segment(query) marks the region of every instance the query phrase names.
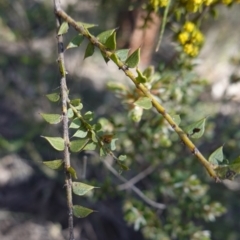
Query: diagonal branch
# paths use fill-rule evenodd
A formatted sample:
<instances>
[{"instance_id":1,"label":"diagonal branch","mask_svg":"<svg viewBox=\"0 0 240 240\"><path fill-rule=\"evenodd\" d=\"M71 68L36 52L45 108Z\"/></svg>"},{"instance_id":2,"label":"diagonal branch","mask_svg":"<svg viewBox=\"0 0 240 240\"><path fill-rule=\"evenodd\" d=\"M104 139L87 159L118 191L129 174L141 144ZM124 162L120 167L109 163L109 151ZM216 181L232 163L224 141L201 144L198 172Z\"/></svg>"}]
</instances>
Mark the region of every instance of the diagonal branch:
<instances>
[{"instance_id":1,"label":"diagonal branch","mask_svg":"<svg viewBox=\"0 0 240 240\"><path fill-rule=\"evenodd\" d=\"M162 210L166 208L165 204L159 203L154 201L150 199L145 195L139 189L133 185L129 185L129 188L135 192L141 199L149 205L155 208L161 209ZM108 169L110 171L119 179L123 182L126 183L128 183L128 180L121 176L107 161L102 161L104 164Z\"/></svg>"},{"instance_id":2,"label":"diagonal branch","mask_svg":"<svg viewBox=\"0 0 240 240\"><path fill-rule=\"evenodd\" d=\"M213 167L201 153L190 139L186 133L176 124L171 116L167 113L165 109L158 101L143 84L138 82L132 71L131 72L119 58L117 61L114 61L115 63L135 85L137 89L139 89L145 96L149 98L152 102L153 107L160 113L173 129L179 136L183 143L187 146L191 153L197 157L199 161L205 168L210 176L218 182L220 180L215 171ZM103 52L107 58L111 58L111 57L114 52L107 50L103 44L99 42L97 38L91 35L82 25L78 23L72 18L63 11L59 6L56 10L56 14L67 22L72 26L80 33L84 36L89 39L89 41Z\"/></svg>"},{"instance_id":3,"label":"diagonal branch","mask_svg":"<svg viewBox=\"0 0 240 240\"><path fill-rule=\"evenodd\" d=\"M151 165L143 171L138 174L134 177L123 184L122 184L117 187L119 191L120 190L124 190L130 188L138 182L145 178L146 177L150 174L157 169L158 166Z\"/></svg>"},{"instance_id":4,"label":"diagonal branch","mask_svg":"<svg viewBox=\"0 0 240 240\"><path fill-rule=\"evenodd\" d=\"M74 240L73 225L73 211L72 206L73 208L72 197L72 178L70 173L68 170L71 166L70 162L69 143L68 121L67 108L68 91L66 81L66 75L64 57L64 52L63 39L62 35L57 35L58 51L58 59L59 69L61 76L60 84L61 92L62 110L63 128L64 150L64 158L65 178L65 182L67 198L68 211L69 219L68 217L69 236L69 240ZM59 0L54 0L54 4L55 12L60 7L60 3ZM58 30L61 24L61 19L56 13L56 18L57 28Z\"/></svg>"}]
</instances>

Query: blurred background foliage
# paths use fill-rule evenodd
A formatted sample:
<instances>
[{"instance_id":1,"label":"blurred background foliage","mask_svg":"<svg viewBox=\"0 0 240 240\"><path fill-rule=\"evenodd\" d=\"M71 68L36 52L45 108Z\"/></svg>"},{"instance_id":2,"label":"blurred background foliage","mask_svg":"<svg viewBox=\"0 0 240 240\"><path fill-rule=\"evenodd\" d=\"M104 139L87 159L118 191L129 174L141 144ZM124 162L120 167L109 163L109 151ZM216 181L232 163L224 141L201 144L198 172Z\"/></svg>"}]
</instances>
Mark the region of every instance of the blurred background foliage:
<instances>
[{"instance_id":1,"label":"blurred background foliage","mask_svg":"<svg viewBox=\"0 0 240 240\"><path fill-rule=\"evenodd\" d=\"M80 97L84 105L84 111L95 111L95 121L99 120L106 132L113 133L118 138L116 154L127 154L126 163L131 170L122 173L123 178L130 179L141 173L140 179L135 184L148 198L166 205L166 209L157 209L146 203L131 190L131 185L122 182L106 168L102 161L107 161L109 165L118 170L111 158L100 160L98 155L88 152L71 155L73 164L81 180L100 187L93 194L81 199L75 197L74 201L90 207L98 211L85 219L75 220L75 231L76 239L102 240L111 239L119 240L138 239L197 239L235 240L239 239L239 181L237 177L234 182L225 181L220 184L213 183L198 162L187 150L161 116L150 110L141 112L133 104L139 94L111 62L106 66L99 53L83 62L84 46L77 50L66 51L66 61L68 72L68 84L71 98ZM57 113L61 111L60 104L51 104L44 95L59 89L59 75L56 59L55 18L51 1L8 1L0 0L0 85L1 108L0 129L0 146L1 150L0 169L0 238L4 240L17 239L66 239L67 215L63 173L50 171L42 165L42 161L60 158L61 155L53 150L40 136L45 135L60 136L61 127L53 127L44 122L39 113ZM142 62L155 66L148 69L152 74L147 83L150 88L172 115L179 115L181 119L180 126L184 128L189 124L207 116L206 130L203 138L194 141L207 158L218 147L224 144L224 153L228 159L235 159L239 154L240 143L239 118L239 98L231 89L239 89L239 71L240 59L238 42L231 42L237 34L239 5L231 5L233 1L211 1L203 1L201 6L194 4L195 1L172 1L178 5L179 12L173 13L167 25L159 53L151 53L152 58ZM100 26L92 31L96 34L106 29L124 25L128 10L153 11L163 14L164 6L156 5L168 1L94 1L72 1L61 1L66 11L77 20L87 22L96 23ZM131 45L124 37L124 27L119 29L119 43L122 47ZM205 44L198 58L190 58L197 55L203 43L203 35L205 35ZM198 41L188 35L195 27ZM186 44L194 44L198 51L190 51ZM66 44L75 35L72 29L66 39ZM215 96L213 92L222 92L221 97ZM195 25L185 24L190 21L195 21ZM221 37L216 41L216 35L220 32ZM200 10L211 14L204 15ZM221 72L220 76L212 73ZM225 86L224 90L218 86ZM82 172L86 166L86 173Z\"/></svg>"}]
</instances>

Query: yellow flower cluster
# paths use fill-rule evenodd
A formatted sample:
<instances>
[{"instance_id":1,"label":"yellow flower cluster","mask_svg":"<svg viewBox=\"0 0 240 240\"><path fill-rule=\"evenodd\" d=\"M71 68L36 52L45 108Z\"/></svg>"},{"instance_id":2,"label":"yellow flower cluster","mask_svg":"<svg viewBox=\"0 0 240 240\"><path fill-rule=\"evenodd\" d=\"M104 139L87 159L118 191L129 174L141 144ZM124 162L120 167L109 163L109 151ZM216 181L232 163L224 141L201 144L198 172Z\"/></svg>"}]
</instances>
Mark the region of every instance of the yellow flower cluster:
<instances>
[{"instance_id":1,"label":"yellow flower cluster","mask_svg":"<svg viewBox=\"0 0 240 240\"><path fill-rule=\"evenodd\" d=\"M226 5L228 5L232 3L240 3L240 0L221 0L222 3Z\"/></svg>"},{"instance_id":2,"label":"yellow flower cluster","mask_svg":"<svg viewBox=\"0 0 240 240\"><path fill-rule=\"evenodd\" d=\"M217 1L215 0L181 0L181 1L185 6L187 10L187 11L192 12L196 12L202 8L203 5L208 6Z\"/></svg>"},{"instance_id":3,"label":"yellow flower cluster","mask_svg":"<svg viewBox=\"0 0 240 240\"><path fill-rule=\"evenodd\" d=\"M149 0L149 1L150 6L155 10L153 11L157 11L160 7L166 7L169 1L170 0Z\"/></svg>"},{"instance_id":4,"label":"yellow flower cluster","mask_svg":"<svg viewBox=\"0 0 240 240\"><path fill-rule=\"evenodd\" d=\"M190 22L186 22L183 27L182 31L178 34L178 40L182 46L185 53L190 56L193 57L197 56L202 45L204 41L204 36L196 26L194 23Z\"/></svg>"}]
</instances>

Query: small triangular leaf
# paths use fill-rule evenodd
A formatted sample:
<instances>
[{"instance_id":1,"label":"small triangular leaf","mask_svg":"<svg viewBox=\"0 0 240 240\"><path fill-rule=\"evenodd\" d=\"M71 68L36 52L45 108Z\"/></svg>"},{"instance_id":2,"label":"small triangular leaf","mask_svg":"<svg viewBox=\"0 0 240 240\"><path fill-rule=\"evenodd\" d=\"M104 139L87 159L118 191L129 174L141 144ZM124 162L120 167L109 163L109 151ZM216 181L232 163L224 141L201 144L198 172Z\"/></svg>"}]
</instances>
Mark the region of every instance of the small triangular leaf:
<instances>
[{"instance_id":1,"label":"small triangular leaf","mask_svg":"<svg viewBox=\"0 0 240 240\"><path fill-rule=\"evenodd\" d=\"M172 118L175 123L175 124L179 125L181 122L181 120L180 115L171 115Z\"/></svg>"},{"instance_id":2,"label":"small triangular leaf","mask_svg":"<svg viewBox=\"0 0 240 240\"><path fill-rule=\"evenodd\" d=\"M223 147L222 145L221 147L220 147L213 152L210 156L208 160L209 160L209 162L215 165L220 165L218 164L224 160Z\"/></svg>"},{"instance_id":3,"label":"small triangular leaf","mask_svg":"<svg viewBox=\"0 0 240 240\"><path fill-rule=\"evenodd\" d=\"M110 143L110 147L111 151L115 151L116 149L116 142L118 139L119 138L116 138L112 139Z\"/></svg>"},{"instance_id":4,"label":"small triangular leaf","mask_svg":"<svg viewBox=\"0 0 240 240\"><path fill-rule=\"evenodd\" d=\"M45 121L51 124L55 124L59 123L62 119L62 116L58 114L47 114L41 113L41 115L44 119Z\"/></svg>"},{"instance_id":5,"label":"small triangular leaf","mask_svg":"<svg viewBox=\"0 0 240 240\"><path fill-rule=\"evenodd\" d=\"M153 76L154 72L154 66L150 66L148 67L143 71L143 75L147 78L151 78L149 77Z\"/></svg>"},{"instance_id":6,"label":"small triangular leaf","mask_svg":"<svg viewBox=\"0 0 240 240\"><path fill-rule=\"evenodd\" d=\"M146 83L147 81L147 79L138 68L136 70L138 74L138 76L136 78L137 82L140 83Z\"/></svg>"},{"instance_id":7,"label":"small triangular leaf","mask_svg":"<svg viewBox=\"0 0 240 240\"><path fill-rule=\"evenodd\" d=\"M91 138L93 142L97 143L98 142L97 137L94 131L91 131Z\"/></svg>"},{"instance_id":8,"label":"small triangular leaf","mask_svg":"<svg viewBox=\"0 0 240 240\"><path fill-rule=\"evenodd\" d=\"M112 51L116 49L116 31L114 31L109 37L106 41L105 46L106 47L108 48L106 49L112 50Z\"/></svg>"},{"instance_id":9,"label":"small triangular leaf","mask_svg":"<svg viewBox=\"0 0 240 240\"><path fill-rule=\"evenodd\" d=\"M205 126L206 118L204 118L186 127L185 130L188 135L193 138L200 138L203 134L205 130Z\"/></svg>"},{"instance_id":10,"label":"small triangular leaf","mask_svg":"<svg viewBox=\"0 0 240 240\"><path fill-rule=\"evenodd\" d=\"M152 103L151 99L150 99L147 97L141 97L135 102L134 103L134 104L144 109L150 109L152 107Z\"/></svg>"},{"instance_id":11,"label":"small triangular leaf","mask_svg":"<svg viewBox=\"0 0 240 240\"><path fill-rule=\"evenodd\" d=\"M61 159L57 160L47 161L45 161L42 163L51 169L55 170L60 169L63 165L63 160Z\"/></svg>"},{"instance_id":12,"label":"small triangular leaf","mask_svg":"<svg viewBox=\"0 0 240 240\"><path fill-rule=\"evenodd\" d=\"M79 140L74 140L70 142L70 148L71 152L78 152L82 150L83 150L83 149L86 145L88 143L89 139L77 139Z\"/></svg>"},{"instance_id":13,"label":"small triangular leaf","mask_svg":"<svg viewBox=\"0 0 240 240\"><path fill-rule=\"evenodd\" d=\"M128 56L129 50L130 49L120 49L122 50L117 50L115 53L118 58L123 62L125 62Z\"/></svg>"},{"instance_id":14,"label":"small triangular leaf","mask_svg":"<svg viewBox=\"0 0 240 240\"><path fill-rule=\"evenodd\" d=\"M127 157L126 155L120 155L118 158L119 161L125 161Z\"/></svg>"},{"instance_id":15,"label":"small triangular leaf","mask_svg":"<svg viewBox=\"0 0 240 240\"><path fill-rule=\"evenodd\" d=\"M74 205L73 208L73 212L74 216L78 218L82 218L86 217L93 212L94 212L94 210L87 208L77 205Z\"/></svg>"},{"instance_id":16,"label":"small triangular leaf","mask_svg":"<svg viewBox=\"0 0 240 240\"><path fill-rule=\"evenodd\" d=\"M84 36L81 34L79 34L73 38L69 43L66 48L67 49L78 47L80 46L84 39Z\"/></svg>"},{"instance_id":17,"label":"small triangular leaf","mask_svg":"<svg viewBox=\"0 0 240 240\"><path fill-rule=\"evenodd\" d=\"M112 53L110 58L114 63L118 65L119 62L116 54L114 53Z\"/></svg>"},{"instance_id":18,"label":"small triangular leaf","mask_svg":"<svg viewBox=\"0 0 240 240\"><path fill-rule=\"evenodd\" d=\"M80 122L79 118L75 118L71 123L69 127L70 128L74 129L78 129L81 125L81 120Z\"/></svg>"},{"instance_id":19,"label":"small triangular leaf","mask_svg":"<svg viewBox=\"0 0 240 240\"><path fill-rule=\"evenodd\" d=\"M134 68L139 64L140 58L140 48L139 48L133 52L127 59L125 63L129 68Z\"/></svg>"},{"instance_id":20,"label":"small triangular leaf","mask_svg":"<svg viewBox=\"0 0 240 240\"><path fill-rule=\"evenodd\" d=\"M89 42L85 51L84 59L86 59L88 57L92 56L94 52L94 45L90 42Z\"/></svg>"},{"instance_id":21,"label":"small triangular leaf","mask_svg":"<svg viewBox=\"0 0 240 240\"><path fill-rule=\"evenodd\" d=\"M101 147L100 150L100 157L106 156L107 155L107 151L103 148L105 147Z\"/></svg>"},{"instance_id":22,"label":"small triangular leaf","mask_svg":"<svg viewBox=\"0 0 240 240\"><path fill-rule=\"evenodd\" d=\"M73 118L74 117L74 113L72 109L70 107L67 112L68 119L69 118Z\"/></svg>"},{"instance_id":23,"label":"small triangular leaf","mask_svg":"<svg viewBox=\"0 0 240 240\"><path fill-rule=\"evenodd\" d=\"M75 107L77 106L81 103L81 99L77 98L79 99L74 99L69 102Z\"/></svg>"},{"instance_id":24,"label":"small triangular leaf","mask_svg":"<svg viewBox=\"0 0 240 240\"><path fill-rule=\"evenodd\" d=\"M91 190L95 188L97 187L95 187L90 185L84 184L86 183L77 182L73 182L72 184L73 192L77 195L82 196L84 195Z\"/></svg>"},{"instance_id":25,"label":"small triangular leaf","mask_svg":"<svg viewBox=\"0 0 240 240\"><path fill-rule=\"evenodd\" d=\"M41 136L44 138L50 143L53 148L59 151L63 151L64 149L64 139L60 137L51 137Z\"/></svg>"},{"instance_id":26,"label":"small triangular leaf","mask_svg":"<svg viewBox=\"0 0 240 240\"><path fill-rule=\"evenodd\" d=\"M63 22L60 27L58 33L58 35L61 35L67 33L67 32L69 28L69 26L67 22Z\"/></svg>"},{"instance_id":27,"label":"small triangular leaf","mask_svg":"<svg viewBox=\"0 0 240 240\"><path fill-rule=\"evenodd\" d=\"M101 33L97 36L97 37L100 42L105 45L105 44L107 40L116 30L117 29L112 29L110 30L105 31Z\"/></svg>"},{"instance_id":28,"label":"small triangular leaf","mask_svg":"<svg viewBox=\"0 0 240 240\"><path fill-rule=\"evenodd\" d=\"M87 121L92 121L94 116L93 113L94 112L89 111L84 114L84 119L89 120Z\"/></svg>"},{"instance_id":29,"label":"small triangular leaf","mask_svg":"<svg viewBox=\"0 0 240 240\"><path fill-rule=\"evenodd\" d=\"M59 101L60 97L60 94L58 93L50 93L52 94L47 94L46 96L51 102L55 102Z\"/></svg>"},{"instance_id":30,"label":"small triangular leaf","mask_svg":"<svg viewBox=\"0 0 240 240\"><path fill-rule=\"evenodd\" d=\"M92 151L96 149L97 145L96 143L92 142L89 143L82 149L88 151Z\"/></svg>"},{"instance_id":31,"label":"small triangular leaf","mask_svg":"<svg viewBox=\"0 0 240 240\"><path fill-rule=\"evenodd\" d=\"M81 22L78 21L77 23L81 25L86 29L91 28L98 26L99 25L89 23Z\"/></svg>"},{"instance_id":32,"label":"small triangular leaf","mask_svg":"<svg viewBox=\"0 0 240 240\"><path fill-rule=\"evenodd\" d=\"M72 178L77 179L77 177L76 170L72 167L70 167L66 170L71 174Z\"/></svg>"},{"instance_id":33,"label":"small triangular leaf","mask_svg":"<svg viewBox=\"0 0 240 240\"><path fill-rule=\"evenodd\" d=\"M88 130L84 127L82 126L81 128L77 130L73 136L73 137L84 138L87 136L88 132Z\"/></svg>"}]
</instances>

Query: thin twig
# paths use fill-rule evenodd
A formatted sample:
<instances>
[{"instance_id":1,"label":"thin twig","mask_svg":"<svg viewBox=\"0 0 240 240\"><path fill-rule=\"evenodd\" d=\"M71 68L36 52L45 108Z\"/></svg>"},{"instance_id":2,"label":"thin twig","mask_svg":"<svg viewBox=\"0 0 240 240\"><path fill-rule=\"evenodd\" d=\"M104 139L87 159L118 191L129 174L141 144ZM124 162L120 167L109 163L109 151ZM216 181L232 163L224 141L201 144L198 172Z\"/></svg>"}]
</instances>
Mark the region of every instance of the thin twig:
<instances>
[{"instance_id":1,"label":"thin twig","mask_svg":"<svg viewBox=\"0 0 240 240\"><path fill-rule=\"evenodd\" d=\"M159 102L150 92L145 86L144 84L138 82L135 76L135 74L126 67L124 62L117 58L115 53L117 61L113 61L125 74L135 84L136 88L140 90L145 96L149 98L152 102L153 107L161 114L173 129L179 136L183 143L187 146L191 153L197 157L199 161L205 168L210 176L215 179L218 183L220 180L218 176L213 167L201 153L190 139L186 133L177 125L171 116L167 113L165 109ZM87 38L88 38L91 43L98 48L104 53L107 58L111 58L114 53L106 49L106 47L95 37L90 34L87 29L85 29L82 25L78 23L72 18L62 10L58 7L56 14L65 20L68 24L72 26L80 33Z\"/></svg>"},{"instance_id":2,"label":"thin twig","mask_svg":"<svg viewBox=\"0 0 240 240\"><path fill-rule=\"evenodd\" d=\"M156 202L150 199L143 194L138 188L133 185L132 185L128 187L135 192L142 200L152 207L156 208L161 209L161 210L166 208L165 204L159 203ZM126 183L128 182L128 180L121 176L106 160L101 162L105 163L104 164L108 169L111 172L119 179L123 182Z\"/></svg>"},{"instance_id":3,"label":"thin twig","mask_svg":"<svg viewBox=\"0 0 240 240\"><path fill-rule=\"evenodd\" d=\"M67 198L68 211L69 219L68 217L69 236L69 240L74 240L73 223L73 213L72 192L72 179L71 175L68 170L69 169L71 165L70 161L69 146L68 118L67 111L67 107L68 91L66 81L66 75L64 57L64 52L63 39L62 35L57 35L58 49L58 58L59 70L61 74L60 86L61 90L62 110L63 128L64 150L64 156L65 178L65 182ZM60 8L60 1L58 0L54 0L54 2L55 14L58 8L59 10ZM61 24L61 18L56 14L57 30L59 28Z\"/></svg>"},{"instance_id":4,"label":"thin twig","mask_svg":"<svg viewBox=\"0 0 240 240\"><path fill-rule=\"evenodd\" d=\"M164 12L163 20L162 21L160 34L158 43L155 51L157 52L159 50L161 43L162 39L166 24L167 20L167 17L170 5L171 5L171 0L169 0Z\"/></svg>"},{"instance_id":5,"label":"thin twig","mask_svg":"<svg viewBox=\"0 0 240 240\"><path fill-rule=\"evenodd\" d=\"M122 184L117 187L118 190L124 190L130 188L138 182L145 178L146 177L150 174L155 170L157 169L157 167L153 165L151 165L143 171L138 174L134 177L126 182L127 183Z\"/></svg>"}]
</instances>

